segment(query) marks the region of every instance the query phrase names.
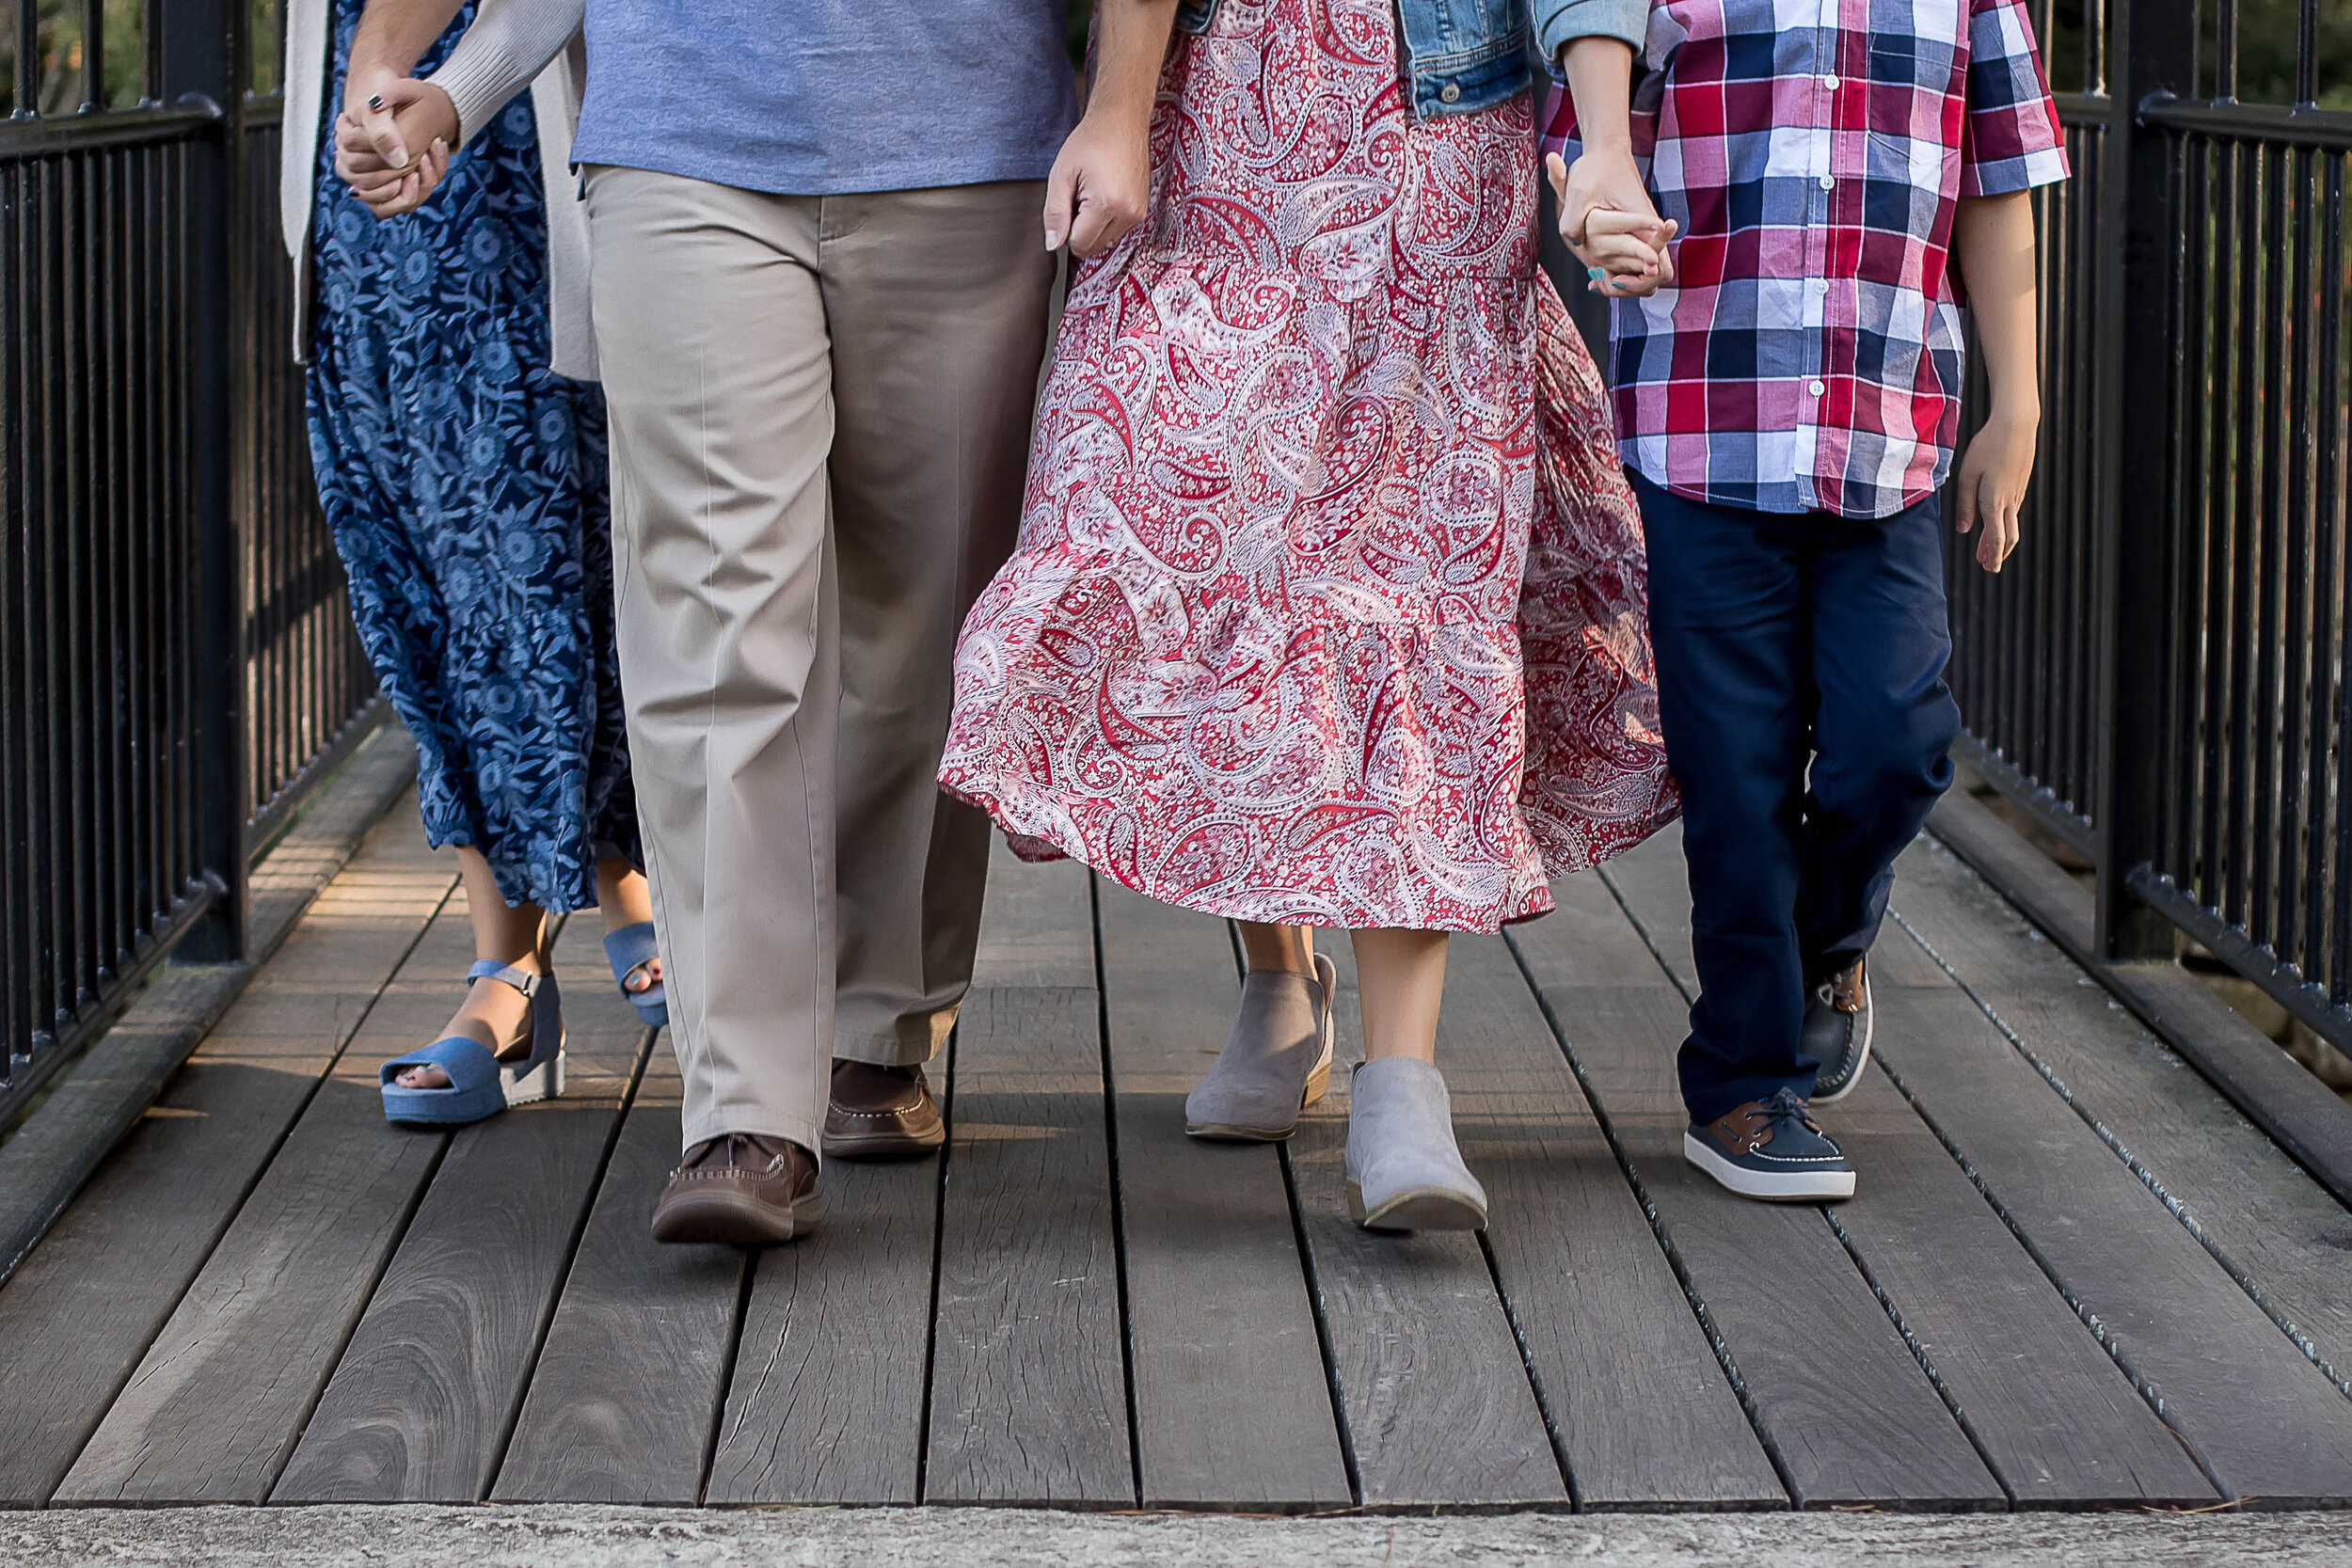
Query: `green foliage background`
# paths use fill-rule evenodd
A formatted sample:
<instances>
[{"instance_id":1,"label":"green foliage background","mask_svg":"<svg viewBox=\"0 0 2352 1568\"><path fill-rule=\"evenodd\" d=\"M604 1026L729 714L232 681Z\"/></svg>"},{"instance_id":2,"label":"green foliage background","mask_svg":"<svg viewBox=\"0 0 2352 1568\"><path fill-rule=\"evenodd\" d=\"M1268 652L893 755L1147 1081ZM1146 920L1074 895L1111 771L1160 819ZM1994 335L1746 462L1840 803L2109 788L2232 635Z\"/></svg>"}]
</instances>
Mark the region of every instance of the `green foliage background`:
<instances>
[{"instance_id":1,"label":"green foliage background","mask_svg":"<svg viewBox=\"0 0 2352 1568\"><path fill-rule=\"evenodd\" d=\"M44 114L71 112L81 104L84 88L83 0L0 0L0 116L26 108ZM2293 103L2299 18L2296 0L2239 0L2239 98L2250 103ZM145 19L150 0L104 0L104 107L125 107L138 103L146 88ZM2352 0L2320 0L2317 22L2317 102L2327 108L2352 110ZM2049 0L2043 43L2053 86L2062 91L2084 90L2082 28L2083 0ZM249 0L252 87L265 93L278 86L282 0ZM38 8L37 52L22 71L15 58L15 16L25 4ZM1073 64L1082 64L1094 0L1070 0L1068 39ZM2217 5L2202 0L2204 91L2213 91Z\"/></svg>"}]
</instances>

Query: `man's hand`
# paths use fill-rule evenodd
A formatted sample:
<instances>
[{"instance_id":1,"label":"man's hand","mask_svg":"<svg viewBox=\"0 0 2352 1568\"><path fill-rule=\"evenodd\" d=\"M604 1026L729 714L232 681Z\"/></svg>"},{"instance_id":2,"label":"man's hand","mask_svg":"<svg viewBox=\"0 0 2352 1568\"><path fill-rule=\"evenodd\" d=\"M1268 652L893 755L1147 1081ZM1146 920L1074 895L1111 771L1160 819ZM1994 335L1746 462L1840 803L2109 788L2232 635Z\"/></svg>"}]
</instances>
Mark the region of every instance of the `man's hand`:
<instances>
[{"instance_id":1,"label":"man's hand","mask_svg":"<svg viewBox=\"0 0 2352 1568\"><path fill-rule=\"evenodd\" d=\"M1554 190L1562 239L1594 277L1593 287L1613 297L1645 297L1673 281L1674 270L1668 244L1677 231L1677 224L1659 217L1630 154L1592 150L1582 153L1572 167L1557 152L1548 155L1547 171Z\"/></svg>"},{"instance_id":2,"label":"man's hand","mask_svg":"<svg viewBox=\"0 0 2352 1568\"><path fill-rule=\"evenodd\" d=\"M1996 574L2019 540L2019 514L2034 464L2038 434L2038 419L2027 415L1995 413L1969 440L1961 460L1956 483L1956 531L1965 534L1981 527L1975 554L1980 567Z\"/></svg>"},{"instance_id":3,"label":"man's hand","mask_svg":"<svg viewBox=\"0 0 2352 1568\"><path fill-rule=\"evenodd\" d=\"M1150 173L1148 124L1134 124L1132 117L1089 111L1063 144L1050 173L1043 214L1044 242L1048 251L1058 249L1066 239L1075 256L1088 259L1114 246L1143 221L1149 207Z\"/></svg>"},{"instance_id":4,"label":"man's hand","mask_svg":"<svg viewBox=\"0 0 2352 1568\"><path fill-rule=\"evenodd\" d=\"M418 209L433 193L446 173L451 148L458 139L459 128L453 103L443 89L418 80L402 78L382 81L361 100L356 86L336 123L336 171L378 218L390 218Z\"/></svg>"}]
</instances>

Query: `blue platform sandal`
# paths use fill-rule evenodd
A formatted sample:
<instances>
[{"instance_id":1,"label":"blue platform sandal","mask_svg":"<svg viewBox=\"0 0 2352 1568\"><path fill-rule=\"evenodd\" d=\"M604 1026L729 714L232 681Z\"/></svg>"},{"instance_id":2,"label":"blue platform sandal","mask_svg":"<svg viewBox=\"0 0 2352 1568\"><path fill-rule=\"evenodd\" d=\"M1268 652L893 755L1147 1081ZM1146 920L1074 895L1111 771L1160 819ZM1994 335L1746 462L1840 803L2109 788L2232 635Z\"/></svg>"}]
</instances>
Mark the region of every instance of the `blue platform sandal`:
<instances>
[{"instance_id":1,"label":"blue platform sandal","mask_svg":"<svg viewBox=\"0 0 2352 1568\"><path fill-rule=\"evenodd\" d=\"M657 983L641 991L632 991L628 985L629 978L656 961L659 957L655 925L648 921L615 929L604 936L604 944L616 984L648 1027L662 1027L668 1024L665 984Z\"/></svg>"},{"instance_id":2,"label":"blue platform sandal","mask_svg":"<svg viewBox=\"0 0 2352 1568\"><path fill-rule=\"evenodd\" d=\"M510 1107L562 1095L564 1085L564 1035L558 987L552 974L539 975L492 960L481 960L469 969L469 983L487 977L511 986L531 1003L530 1051L522 1058L501 1058L474 1038L460 1035L444 1037L419 1051L382 1063L379 1074L386 1118L399 1124L455 1125L475 1122ZM409 1088L395 1082L402 1073L421 1067L438 1068L451 1081L443 1087Z\"/></svg>"}]
</instances>

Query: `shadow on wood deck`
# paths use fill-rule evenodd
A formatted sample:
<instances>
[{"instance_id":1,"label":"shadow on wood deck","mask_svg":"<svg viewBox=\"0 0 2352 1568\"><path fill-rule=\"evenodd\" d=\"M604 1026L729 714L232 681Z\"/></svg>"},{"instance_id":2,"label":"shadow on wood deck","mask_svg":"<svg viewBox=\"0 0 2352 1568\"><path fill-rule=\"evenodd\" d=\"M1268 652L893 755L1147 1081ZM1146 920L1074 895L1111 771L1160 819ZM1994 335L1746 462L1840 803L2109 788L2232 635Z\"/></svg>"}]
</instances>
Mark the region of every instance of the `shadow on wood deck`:
<instances>
[{"instance_id":1,"label":"shadow on wood deck","mask_svg":"<svg viewBox=\"0 0 2352 1568\"><path fill-rule=\"evenodd\" d=\"M1836 1209L1743 1205L1683 1166L1672 1062L1691 973L1678 848L1670 835L1560 889L1561 911L1500 938L1457 941L1441 1051L1468 1157L1495 1200L1486 1237L1372 1237L1346 1223L1341 1186L1345 1077L1287 1148L1198 1146L1181 1135L1182 1096L1222 1041L1236 987L1234 946L1221 923L1152 905L1070 865L997 864L977 985L940 1077L954 1132L943 1160L827 1168L830 1217L812 1242L758 1256L654 1245L645 1214L679 1141L675 1063L606 985L592 915L563 933L574 1076L567 1098L448 1135L385 1127L373 1066L439 1026L470 952L462 894L404 806L384 820L179 1076L0 1292L0 1501L14 1505L410 1499L743 1504L948 1502L1294 1512L1365 1509L1998 1509L2352 1502L2352 1216L1939 847L1912 849L1877 964L1880 1066L1824 1119L1857 1157L1861 1195Z\"/></svg>"}]
</instances>

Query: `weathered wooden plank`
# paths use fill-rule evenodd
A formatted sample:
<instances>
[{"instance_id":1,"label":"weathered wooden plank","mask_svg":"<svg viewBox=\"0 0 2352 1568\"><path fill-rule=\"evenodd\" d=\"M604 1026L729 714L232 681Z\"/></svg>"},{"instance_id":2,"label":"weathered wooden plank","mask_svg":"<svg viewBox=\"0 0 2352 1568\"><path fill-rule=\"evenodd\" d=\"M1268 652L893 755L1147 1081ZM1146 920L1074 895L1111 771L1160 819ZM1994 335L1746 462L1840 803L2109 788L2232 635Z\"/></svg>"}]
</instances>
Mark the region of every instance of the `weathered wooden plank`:
<instances>
[{"instance_id":1,"label":"weathered wooden plank","mask_svg":"<svg viewBox=\"0 0 2352 1568\"><path fill-rule=\"evenodd\" d=\"M262 1501L273 1485L447 1144L446 1136L387 1125L377 1086L377 1063L435 1035L446 1022L474 948L463 887L448 901L383 991L60 1488L59 1501L164 1503Z\"/></svg>"},{"instance_id":2,"label":"weathered wooden plank","mask_svg":"<svg viewBox=\"0 0 2352 1568\"><path fill-rule=\"evenodd\" d=\"M1997 1477L2020 1506L2041 1507L2105 1503L2202 1504L2216 1500L2210 1482L2077 1316L1883 1074L1871 1069L1848 1099L1833 1106L1839 1140L1859 1169L1857 1196L1831 1213L1959 1408ZM1945 1032L1924 1027L1949 1013L1949 987L1940 991L1890 987L1880 993L1879 1027L1926 1050L1939 1049ZM1899 931L1889 931L1889 943L1909 942Z\"/></svg>"},{"instance_id":3,"label":"weathered wooden plank","mask_svg":"<svg viewBox=\"0 0 2352 1568\"><path fill-rule=\"evenodd\" d=\"M2203 1476L1908 1105L1883 1077L1869 1073L1849 1100L1821 1110L1858 1167L1857 1197L1829 1212L1933 1371L2006 1491L2023 1505L2211 1501ZM1690 985L1688 893L1668 880L1657 852L1645 846L1627 865L1618 882L1647 930ZM1901 1029L1908 997L1950 993L1950 978L1891 923L1871 954L1880 1031Z\"/></svg>"},{"instance_id":4,"label":"weathered wooden plank","mask_svg":"<svg viewBox=\"0 0 2352 1568\"><path fill-rule=\"evenodd\" d=\"M1348 1218L1343 1182L1350 1064L1362 1059L1361 1034L1351 946L1344 933L1323 931L1319 944L1340 970L1338 1062L1328 1096L1303 1121L1287 1148L1362 1503L1368 1507L1558 1507L1570 1497L1508 1321L1477 1238L1465 1234L1375 1234ZM1453 1071L1450 1025L1441 1018L1438 1063Z\"/></svg>"},{"instance_id":5,"label":"weathered wooden plank","mask_svg":"<svg viewBox=\"0 0 2352 1568\"><path fill-rule=\"evenodd\" d=\"M652 1204L680 1152L680 1077L666 1035L656 1041L628 1108L490 1497L500 1502L560 1501L686 1506L701 1498L704 1459L726 1388L729 1356L750 1254L731 1247L663 1245L649 1233Z\"/></svg>"},{"instance_id":6,"label":"weathered wooden plank","mask_svg":"<svg viewBox=\"0 0 2352 1568\"><path fill-rule=\"evenodd\" d=\"M1231 1028L1238 993L1232 941L1225 922L1156 903L1107 883L1099 892L1138 1457L1144 1507L1304 1512L1353 1503L1280 1158L1273 1146L1200 1144L1184 1135L1184 1098L1216 1056Z\"/></svg>"},{"instance_id":7,"label":"weathered wooden plank","mask_svg":"<svg viewBox=\"0 0 2352 1568\"><path fill-rule=\"evenodd\" d=\"M35 1504L47 1499L171 1312L334 1058L454 884L453 867L426 849L412 812L396 810L377 827L104 1165L0 1291L0 1343L5 1345L10 1374L0 1382L0 1503Z\"/></svg>"},{"instance_id":8,"label":"weathered wooden plank","mask_svg":"<svg viewBox=\"0 0 2352 1568\"><path fill-rule=\"evenodd\" d=\"M1901 920L1959 974L1964 987L2096 1128L2175 1204L2266 1310L2287 1323L2342 1387L2352 1378L2352 1290L2346 1287L2346 1258L2352 1256L2352 1215L2200 1073L2193 1070L1949 851L1924 838L1905 855L1896 902Z\"/></svg>"},{"instance_id":9,"label":"weathered wooden plank","mask_svg":"<svg viewBox=\"0 0 2352 1568\"><path fill-rule=\"evenodd\" d=\"M1512 956L1501 938L1472 937L1454 941L1444 1017L1445 1065L1461 1145L1491 1197L1490 1252L1581 1509L1787 1507L1788 1497ZM1626 938L1632 934L1613 907L1555 913L1558 940L1576 941L1576 922L1613 918ZM1577 995L1571 989L1556 1000L1573 1013Z\"/></svg>"},{"instance_id":10,"label":"weathered wooden plank","mask_svg":"<svg viewBox=\"0 0 2352 1568\"><path fill-rule=\"evenodd\" d=\"M1963 993L1916 990L1883 1001L1881 1058L2079 1307L2095 1320L2123 1364L2155 1394L2162 1415L2230 1494L2280 1505L2334 1505L2352 1499L2352 1403L2304 1356L2090 1128L2067 1112L2048 1085Z\"/></svg>"},{"instance_id":11,"label":"weathered wooden plank","mask_svg":"<svg viewBox=\"0 0 2352 1568\"><path fill-rule=\"evenodd\" d=\"M272 1495L273 1501L477 1500L489 1486L587 1209L603 1171L624 1095L643 1058L649 1034L609 983L596 916L568 921L557 945L557 971L576 980L564 997L571 1082L564 1098L516 1109L457 1132Z\"/></svg>"},{"instance_id":12,"label":"weathered wooden plank","mask_svg":"<svg viewBox=\"0 0 2352 1568\"><path fill-rule=\"evenodd\" d=\"M1609 892L1597 879L1578 877L1555 890L1563 908L1583 908L1594 917L1580 928L1529 924L1513 934L1604 1116L1740 1379L1752 1414L1798 1505L1997 1507L2007 1500L1817 1208L1751 1203L1724 1192L1684 1162L1679 1142L1687 1121L1675 1077L1675 1051L1686 1029L1684 999L1656 966L1644 974L1628 948L1579 953L1567 939L1570 930L1601 927ZM1633 872L1679 850L1652 842L1607 869L1638 888ZM1685 896L1678 879L1655 878L1662 921Z\"/></svg>"},{"instance_id":13,"label":"weathered wooden plank","mask_svg":"<svg viewBox=\"0 0 2352 1568\"><path fill-rule=\"evenodd\" d=\"M1939 802L1929 828L1985 875L2054 941L2203 1073L2341 1201L2352 1205L2352 1107L2302 1069L2193 975L2169 963L2107 963L2096 949L2089 893L1978 801L1955 791Z\"/></svg>"},{"instance_id":14,"label":"weathered wooden plank","mask_svg":"<svg viewBox=\"0 0 2352 1568\"><path fill-rule=\"evenodd\" d=\"M1135 1497L1121 1346L1116 1242L1088 873L1070 862L1025 866L998 858L977 985L961 1012L953 1053L953 1130L946 1154L926 1469L927 1501L1067 1504L1129 1504Z\"/></svg>"},{"instance_id":15,"label":"weathered wooden plank","mask_svg":"<svg viewBox=\"0 0 2352 1568\"><path fill-rule=\"evenodd\" d=\"M977 945L973 985L976 989L1089 988L1097 984L1095 934L1090 905L1089 874L1073 863L1024 863L998 839L993 851L987 904Z\"/></svg>"},{"instance_id":16,"label":"weathered wooden plank","mask_svg":"<svg viewBox=\"0 0 2352 1568\"><path fill-rule=\"evenodd\" d=\"M311 904L397 801L414 813L415 747L396 722L365 737L351 759L254 867L248 884L246 959L225 963L166 963L130 1001L121 1017L77 1060L62 1068L37 1110L0 1142L0 1280L4 1280L248 985Z\"/></svg>"},{"instance_id":17,"label":"weathered wooden plank","mask_svg":"<svg viewBox=\"0 0 2352 1568\"><path fill-rule=\"evenodd\" d=\"M828 1162L824 1170L826 1214L814 1237L760 1255L705 1496L710 1504L910 1504L916 1501L924 1442L922 1413L941 1166L936 1158L898 1163Z\"/></svg>"}]
</instances>

